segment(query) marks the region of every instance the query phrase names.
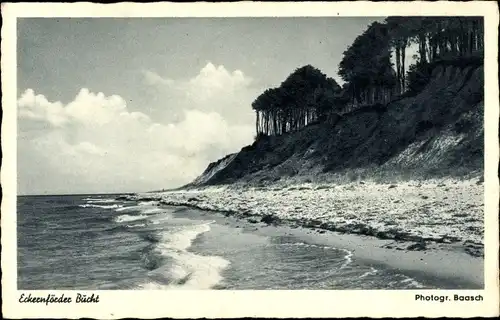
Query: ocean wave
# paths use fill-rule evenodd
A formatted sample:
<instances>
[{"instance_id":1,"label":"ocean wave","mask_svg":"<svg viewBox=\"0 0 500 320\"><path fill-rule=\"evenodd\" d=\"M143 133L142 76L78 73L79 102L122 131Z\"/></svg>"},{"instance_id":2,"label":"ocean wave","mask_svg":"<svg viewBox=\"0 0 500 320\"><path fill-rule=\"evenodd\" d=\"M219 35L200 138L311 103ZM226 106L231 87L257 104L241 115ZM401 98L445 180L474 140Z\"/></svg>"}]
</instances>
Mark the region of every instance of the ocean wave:
<instances>
[{"instance_id":1,"label":"ocean wave","mask_svg":"<svg viewBox=\"0 0 500 320\"><path fill-rule=\"evenodd\" d=\"M142 201L138 203L138 206L155 206L159 204L159 202L157 201Z\"/></svg>"},{"instance_id":2,"label":"ocean wave","mask_svg":"<svg viewBox=\"0 0 500 320\"><path fill-rule=\"evenodd\" d=\"M410 277L405 277L407 278L403 280L400 282L409 285L413 288L425 288L425 286L421 283L414 279Z\"/></svg>"},{"instance_id":3,"label":"ocean wave","mask_svg":"<svg viewBox=\"0 0 500 320\"><path fill-rule=\"evenodd\" d=\"M281 246L300 247L315 248L329 250L337 250L342 252L345 253L344 258L343 256L344 262L340 265L339 269L343 269L347 267L348 265L352 263L353 259L353 252L350 251L346 249L340 248L336 248L331 246L327 246L315 244L306 243L302 242L294 242L290 243L282 243L278 244Z\"/></svg>"},{"instance_id":4,"label":"ocean wave","mask_svg":"<svg viewBox=\"0 0 500 320\"><path fill-rule=\"evenodd\" d=\"M149 209L148 209L141 211L143 214L152 214L157 213L164 212L164 210L159 208L151 208Z\"/></svg>"},{"instance_id":5,"label":"ocean wave","mask_svg":"<svg viewBox=\"0 0 500 320\"><path fill-rule=\"evenodd\" d=\"M121 207L116 209L115 211L119 212L129 210L137 209L140 207L136 206L131 206L123 207L123 206Z\"/></svg>"},{"instance_id":6,"label":"ocean wave","mask_svg":"<svg viewBox=\"0 0 500 320\"><path fill-rule=\"evenodd\" d=\"M165 263L166 257L162 255L154 250L151 251L147 250L141 255L141 261L143 266L146 270L153 271L165 265ZM164 284L168 284L168 279L161 277L159 280ZM148 248L152 246L154 246L155 241L150 241L153 245L149 245Z\"/></svg>"},{"instance_id":7,"label":"ocean wave","mask_svg":"<svg viewBox=\"0 0 500 320\"><path fill-rule=\"evenodd\" d=\"M145 224L137 224L133 225L128 225L125 227L129 228L133 228L144 227L147 225Z\"/></svg>"},{"instance_id":8,"label":"ocean wave","mask_svg":"<svg viewBox=\"0 0 500 320\"><path fill-rule=\"evenodd\" d=\"M127 226L123 225L118 225L116 226L115 226L105 229L105 231L110 232L123 231L127 231Z\"/></svg>"},{"instance_id":9,"label":"ocean wave","mask_svg":"<svg viewBox=\"0 0 500 320\"><path fill-rule=\"evenodd\" d=\"M148 202L141 202L136 205L123 207L116 209L117 212L132 210L139 210L143 213L147 214L158 213L164 211L164 210L159 208L152 204L150 204L154 202L152 201ZM148 207L151 206L155 206L151 208Z\"/></svg>"},{"instance_id":10,"label":"ocean wave","mask_svg":"<svg viewBox=\"0 0 500 320\"><path fill-rule=\"evenodd\" d=\"M173 289L209 289L218 284L224 279L220 273L230 265L230 261L218 256L202 256L187 252L175 252L168 255L174 260L174 264L170 269L170 275L173 280L169 285L168 288Z\"/></svg>"},{"instance_id":11,"label":"ocean wave","mask_svg":"<svg viewBox=\"0 0 500 320\"><path fill-rule=\"evenodd\" d=\"M86 208L94 208L111 209L115 209L120 208L123 206L121 205L116 204L110 205L106 205L88 204L81 204L83 205L79 205L79 207Z\"/></svg>"},{"instance_id":12,"label":"ocean wave","mask_svg":"<svg viewBox=\"0 0 500 320\"><path fill-rule=\"evenodd\" d=\"M329 246L318 245L316 244L312 244L301 242L292 242L290 243L281 243L278 245L283 246L291 246L306 247L310 247L324 249L339 250L339 249Z\"/></svg>"},{"instance_id":13,"label":"ocean wave","mask_svg":"<svg viewBox=\"0 0 500 320\"><path fill-rule=\"evenodd\" d=\"M142 220L147 218L147 216L143 215L136 215L138 216L130 215L121 215L117 217L116 216L115 221L120 223L121 222L127 222L131 221Z\"/></svg>"},{"instance_id":14,"label":"ocean wave","mask_svg":"<svg viewBox=\"0 0 500 320\"><path fill-rule=\"evenodd\" d=\"M393 275L391 280L386 282L384 285L385 288L396 289L402 288L407 289L421 289L426 288L426 286L413 278L410 277L402 274L396 274L394 275Z\"/></svg>"},{"instance_id":15,"label":"ocean wave","mask_svg":"<svg viewBox=\"0 0 500 320\"><path fill-rule=\"evenodd\" d=\"M378 271L378 270L372 267L371 266L371 270L366 272L359 277L360 278L364 278L371 275L375 275Z\"/></svg>"},{"instance_id":16,"label":"ocean wave","mask_svg":"<svg viewBox=\"0 0 500 320\"><path fill-rule=\"evenodd\" d=\"M221 272L230 265L230 262L222 257L216 256L201 256L187 250L199 235L209 231L211 222L202 224L181 227L177 232L167 231L159 232L160 240L156 245L156 251L171 262L163 268L155 269L149 281L139 286L140 288L145 289L209 289L221 282L223 278Z\"/></svg>"},{"instance_id":17,"label":"ocean wave","mask_svg":"<svg viewBox=\"0 0 500 320\"><path fill-rule=\"evenodd\" d=\"M157 225L171 219L173 217L169 214L165 213L161 213L159 214L150 216L150 219L149 219L153 225Z\"/></svg>"},{"instance_id":18,"label":"ocean wave","mask_svg":"<svg viewBox=\"0 0 500 320\"><path fill-rule=\"evenodd\" d=\"M160 235L157 233L151 233L147 232L145 233L140 233L139 236L142 239L150 243L154 243L155 244L160 242L161 240L161 235ZM151 250L153 253L158 250Z\"/></svg>"},{"instance_id":19,"label":"ocean wave","mask_svg":"<svg viewBox=\"0 0 500 320\"><path fill-rule=\"evenodd\" d=\"M346 255L344 257L345 261L340 267L340 269L344 269L346 267L352 262L353 252L350 251L346 249L341 249L342 251L346 253Z\"/></svg>"},{"instance_id":20,"label":"ocean wave","mask_svg":"<svg viewBox=\"0 0 500 320\"><path fill-rule=\"evenodd\" d=\"M168 251L172 249L177 250L185 250L189 248L196 237L201 234L209 231L211 222L210 223L198 224L199 225L187 226L183 227L180 231L173 233L170 231L166 231L162 233L162 242L161 249Z\"/></svg>"},{"instance_id":21,"label":"ocean wave","mask_svg":"<svg viewBox=\"0 0 500 320\"><path fill-rule=\"evenodd\" d=\"M214 256L203 256L188 252L171 252L166 255L173 263L168 265L168 268L161 268L153 270L149 280L142 284L138 285L138 288L147 290L168 289L178 290L193 289L210 289L219 284L223 279L221 272L229 266L230 262L222 257Z\"/></svg>"},{"instance_id":22,"label":"ocean wave","mask_svg":"<svg viewBox=\"0 0 500 320\"><path fill-rule=\"evenodd\" d=\"M117 202L117 200L115 199L98 199L88 198L86 199L82 199L84 200L88 203L110 203Z\"/></svg>"}]
</instances>

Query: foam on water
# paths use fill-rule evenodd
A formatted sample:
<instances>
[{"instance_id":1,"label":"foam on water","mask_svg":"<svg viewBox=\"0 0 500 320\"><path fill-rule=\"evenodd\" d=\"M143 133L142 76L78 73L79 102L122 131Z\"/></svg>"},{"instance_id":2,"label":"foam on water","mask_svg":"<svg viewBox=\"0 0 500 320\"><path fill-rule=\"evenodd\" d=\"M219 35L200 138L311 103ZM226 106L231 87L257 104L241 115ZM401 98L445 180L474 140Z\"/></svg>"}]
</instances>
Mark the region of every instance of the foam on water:
<instances>
[{"instance_id":1,"label":"foam on water","mask_svg":"<svg viewBox=\"0 0 500 320\"><path fill-rule=\"evenodd\" d=\"M344 255L345 262L341 265L340 269L344 269L346 267L352 262L353 252L350 251L346 249L340 249L346 253L345 257Z\"/></svg>"},{"instance_id":2,"label":"foam on water","mask_svg":"<svg viewBox=\"0 0 500 320\"><path fill-rule=\"evenodd\" d=\"M319 248L327 250L339 250L347 252L347 250L343 249L339 249L334 247L315 244L306 243L302 242L294 242L292 243L280 243L281 246L289 246L306 247L310 247Z\"/></svg>"},{"instance_id":3,"label":"foam on water","mask_svg":"<svg viewBox=\"0 0 500 320\"><path fill-rule=\"evenodd\" d=\"M161 223L172 218L173 217L169 214L163 212L157 215L149 216L148 220L154 225L160 224Z\"/></svg>"},{"instance_id":4,"label":"foam on water","mask_svg":"<svg viewBox=\"0 0 500 320\"><path fill-rule=\"evenodd\" d=\"M219 283L223 278L221 274L221 271L228 267L230 263L229 261L221 257L215 256L204 256L198 255L188 252L177 252L173 253L169 253L170 257L174 259L175 263L171 268L171 273L175 278L180 280L169 285L168 288L175 289L209 289Z\"/></svg>"},{"instance_id":5,"label":"foam on water","mask_svg":"<svg viewBox=\"0 0 500 320\"><path fill-rule=\"evenodd\" d=\"M110 203L117 202L117 200L115 199L98 199L88 198L86 199L82 199L84 200L88 203Z\"/></svg>"},{"instance_id":6,"label":"foam on water","mask_svg":"<svg viewBox=\"0 0 500 320\"><path fill-rule=\"evenodd\" d=\"M81 204L83 205L79 205L79 207L86 208L94 208L111 209L117 209L123 207L122 205L115 204L111 205L107 205L89 204Z\"/></svg>"},{"instance_id":7,"label":"foam on water","mask_svg":"<svg viewBox=\"0 0 500 320\"><path fill-rule=\"evenodd\" d=\"M152 214L162 212L165 210L158 208L154 207L156 208L152 208L141 211L144 214Z\"/></svg>"},{"instance_id":8,"label":"foam on water","mask_svg":"<svg viewBox=\"0 0 500 320\"><path fill-rule=\"evenodd\" d=\"M360 278L364 278L371 275L375 275L378 271L378 270L372 267L371 268L370 266L371 270L366 272L360 276Z\"/></svg>"},{"instance_id":9,"label":"foam on water","mask_svg":"<svg viewBox=\"0 0 500 320\"><path fill-rule=\"evenodd\" d=\"M121 215L115 218L115 221L119 223L122 222L127 222L131 221L142 220L147 218L147 216L143 215L135 215L137 216L132 215L128 215L124 214L126 215Z\"/></svg>"},{"instance_id":10,"label":"foam on water","mask_svg":"<svg viewBox=\"0 0 500 320\"><path fill-rule=\"evenodd\" d=\"M185 250L191 246L192 242L197 236L210 230L210 226L211 222L210 223L200 224L192 226L185 226L179 231L175 233L167 232L162 232L162 240L161 249L168 250Z\"/></svg>"},{"instance_id":11,"label":"foam on water","mask_svg":"<svg viewBox=\"0 0 500 320\"><path fill-rule=\"evenodd\" d=\"M116 209L115 211L119 212L123 211L134 210L140 210L143 214L149 214L158 213L166 210L157 207L158 203L159 202L153 201L149 201L147 202L140 202L136 205L132 206L121 207Z\"/></svg>"},{"instance_id":12,"label":"foam on water","mask_svg":"<svg viewBox=\"0 0 500 320\"><path fill-rule=\"evenodd\" d=\"M144 227L147 225L145 224L137 224L135 225L127 225L127 228L131 228Z\"/></svg>"},{"instance_id":13,"label":"foam on water","mask_svg":"<svg viewBox=\"0 0 500 320\"><path fill-rule=\"evenodd\" d=\"M168 279L168 283L163 283L154 280L139 286L140 287L146 289L209 289L219 283L223 278L221 272L229 266L230 262L222 257L214 256L206 256L198 255L187 250L198 236L210 230L211 221L207 223L180 227L177 232L167 231L161 232L161 240L157 245L157 249L160 254L172 261L172 263L154 272L161 272L164 277Z\"/></svg>"},{"instance_id":14,"label":"foam on water","mask_svg":"<svg viewBox=\"0 0 500 320\"><path fill-rule=\"evenodd\" d=\"M115 210L115 211L119 212L123 211L136 209L140 207L138 206L128 206L126 207L120 207Z\"/></svg>"},{"instance_id":15,"label":"foam on water","mask_svg":"<svg viewBox=\"0 0 500 320\"><path fill-rule=\"evenodd\" d=\"M407 283L413 287L416 288L424 288L425 286L416 280L410 277L407 277L406 275L406 279L402 280L401 283Z\"/></svg>"},{"instance_id":16,"label":"foam on water","mask_svg":"<svg viewBox=\"0 0 500 320\"><path fill-rule=\"evenodd\" d=\"M159 204L159 202L157 201L142 201L138 203L138 206L155 206Z\"/></svg>"}]
</instances>

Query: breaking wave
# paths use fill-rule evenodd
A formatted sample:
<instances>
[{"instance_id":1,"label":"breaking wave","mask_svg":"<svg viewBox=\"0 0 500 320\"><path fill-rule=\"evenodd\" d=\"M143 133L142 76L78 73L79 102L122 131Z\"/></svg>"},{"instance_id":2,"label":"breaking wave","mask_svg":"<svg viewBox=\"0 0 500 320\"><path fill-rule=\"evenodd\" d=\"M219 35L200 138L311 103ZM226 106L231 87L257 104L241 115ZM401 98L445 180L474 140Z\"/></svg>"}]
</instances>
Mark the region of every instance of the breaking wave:
<instances>
[{"instance_id":1,"label":"breaking wave","mask_svg":"<svg viewBox=\"0 0 500 320\"><path fill-rule=\"evenodd\" d=\"M123 207L123 206L118 204L108 205L89 204L88 204L81 204L83 205L79 205L79 207L86 208L94 208L111 209L117 209Z\"/></svg>"},{"instance_id":2,"label":"breaking wave","mask_svg":"<svg viewBox=\"0 0 500 320\"><path fill-rule=\"evenodd\" d=\"M149 281L138 286L144 289L209 289L220 283L223 278L221 272L229 266L230 262L222 257L214 256L203 256L187 251L195 239L200 235L210 230L210 223L203 224L180 227L177 232L165 231L159 233L160 238L154 249L158 259L168 259L171 263L153 270ZM151 263L151 258L147 261Z\"/></svg>"},{"instance_id":3,"label":"breaking wave","mask_svg":"<svg viewBox=\"0 0 500 320\"><path fill-rule=\"evenodd\" d=\"M121 222L127 222L131 221L142 220L147 218L147 216L143 215L135 215L137 216L131 215L121 215L117 217L116 216L115 221L120 223Z\"/></svg>"}]
</instances>

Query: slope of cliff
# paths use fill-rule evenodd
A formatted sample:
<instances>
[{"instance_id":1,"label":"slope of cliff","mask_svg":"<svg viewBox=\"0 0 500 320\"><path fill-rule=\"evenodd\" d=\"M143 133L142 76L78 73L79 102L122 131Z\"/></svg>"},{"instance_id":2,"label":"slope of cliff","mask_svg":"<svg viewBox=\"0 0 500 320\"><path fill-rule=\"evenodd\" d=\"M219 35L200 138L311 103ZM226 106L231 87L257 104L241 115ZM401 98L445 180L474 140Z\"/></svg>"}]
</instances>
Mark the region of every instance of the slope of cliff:
<instances>
[{"instance_id":1,"label":"slope of cliff","mask_svg":"<svg viewBox=\"0 0 500 320\"><path fill-rule=\"evenodd\" d=\"M483 89L484 85L482 64L478 63L466 67L444 63L436 66L426 86L417 94L394 101L385 106L380 105L361 108L334 118L327 122L310 125L297 132L276 136L263 137L238 152L209 165L205 172L186 187L221 184L240 183L255 185L291 181L334 181L419 179L447 176L469 177L483 175L483 108Z\"/></svg>"}]
</instances>

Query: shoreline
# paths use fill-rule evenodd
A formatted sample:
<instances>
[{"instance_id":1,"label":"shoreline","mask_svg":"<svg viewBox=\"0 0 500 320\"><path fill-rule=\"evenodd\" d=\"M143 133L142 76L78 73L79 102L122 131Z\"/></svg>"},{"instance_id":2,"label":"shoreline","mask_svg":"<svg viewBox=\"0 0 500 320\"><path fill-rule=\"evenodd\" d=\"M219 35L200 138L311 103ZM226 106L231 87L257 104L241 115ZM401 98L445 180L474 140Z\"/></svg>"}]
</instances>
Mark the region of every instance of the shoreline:
<instances>
[{"instance_id":1,"label":"shoreline","mask_svg":"<svg viewBox=\"0 0 500 320\"><path fill-rule=\"evenodd\" d=\"M162 205L180 208L189 208L206 212L219 213L227 217L233 217L242 221L246 221L252 224L259 223L264 223L269 226L280 227L287 227L291 229L301 228L314 231L320 234L327 232L333 232L339 235L350 235L376 239L381 241L386 240L404 244L412 243L411 248L404 249L400 246L389 246L386 248L394 248L398 250L420 251L430 249L435 249L436 245L443 244L443 248L447 246L451 249L458 247L456 239L450 237L448 242L446 237L437 239L421 237L410 235L404 232L398 232L386 233L382 231L378 232L372 228L356 225L353 229L345 228L336 228L333 224L319 220L295 219L281 219L275 215L267 214L262 216L258 215L252 215L245 212L239 212L231 210L215 209L208 209L205 207L190 203L182 204L166 201L161 199L147 198L147 201L157 201ZM476 251L470 250L465 251L466 254L473 257L484 257L483 248L471 245L475 249L480 249ZM470 243L466 240L465 243Z\"/></svg>"},{"instance_id":2,"label":"shoreline","mask_svg":"<svg viewBox=\"0 0 500 320\"><path fill-rule=\"evenodd\" d=\"M243 223L256 232L272 234L277 232L292 235L305 241L342 248L353 251L357 258L409 272L422 274L426 277L436 277L446 279L469 287L484 288L484 263L483 244L477 241L477 235L463 233L462 237L447 234L441 235L420 233L406 229L405 220L398 220L398 215L393 221L402 222L402 228L396 229L391 222L388 228L376 221L371 225L360 219L354 219L348 223L336 223L331 218L308 212L327 202L334 202L334 198L320 196L313 200L321 199L323 204L302 196L306 193L316 192L324 195L330 191L344 189L336 193L337 206L334 218L344 213L346 207L353 207L352 193L357 195L358 205L361 200L370 201L356 193L362 190L374 189L373 185L363 185L357 186L347 185L339 186L296 186L286 189L277 189L271 186L263 191L247 190L237 190L226 187L205 188L201 190L179 190L172 192L138 194L129 198L139 201L158 201L160 205L191 208L207 212L218 213L226 218L233 219L239 224ZM387 196L388 191L418 189L420 195L424 190L436 193L437 185L415 186L401 185L376 185L376 190L382 190L383 196ZM468 192L472 187L477 192L481 187L475 181L455 182L447 181L445 184L450 194L461 188ZM302 207L310 210L294 216L285 211L297 204L296 195L301 200L307 202ZM272 211L276 206L276 193L293 193L289 200L279 202L283 207L282 211ZM425 201L405 208L413 212L420 210L429 210L429 205ZM433 228L442 228L452 233L450 225L445 223L434 223ZM465 208L473 208L475 197L464 200ZM382 218L393 215L389 206L385 212L379 213ZM261 196L259 192L268 194L264 201L254 201ZM462 216L463 207L451 207ZM424 221L416 221L416 225L426 225ZM379 191L373 198L380 202L378 197ZM444 217L435 216L433 222ZM413 216L405 215L404 217L412 220ZM427 196L423 194L420 198L425 200ZM446 195L440 194L440 197L446 199ZM441 190L444 183L439 183ZM408 193L401 195L407 198ZM446 208L447 213L451 208ZM437 201L430 203L435 205Z\"/></svg>"},{"instance_id":3,"label":"shoreline","mask_svg":"<svg viewBox=\"0 0 500 320\"><path fill-rule=\"evenodd\" d=\"M328 246L351 251L355 258L374 265L381 265L402 271L409 275L418 274L420 278L435 279L456 285L459 290L484 289L484 261L482 257L474 257L468 254L456 250L446 245L430 245L424 250L418 251L404 249L411 243L404 241L396 241L389 239L381 239L370 236L355 234L341 233L334 231L325 231L304 226L291 225L285 222L276 223L256 222L251 222L246 218L233 214L209 210L203 210L190 206L175 206L160 204L180 210L193 209L200 211L202 217L209 216L223 223L248 232L268 236L292 236L306 243L324 246ZM441 268L444 264L447 268ZM455 286L449 289L457 289Z\"/></svg>"},{"instance_id":4,"label":"shoreline","mask_svg":"<svg viewBox=\"0 0 500 320\"><path fill-rule=\"evenodd\" d=\"M291 235L308 242L346 249L353 252L354 256L359 259L377 264L385 265L405 272L421 274L428 278L435 277L465 286L471 289L484 289L484 262L482 258L474 257L464 253L455 251L445 247L429 247L423 251L407 250L403 248L409 244L401 241L396 244L391 240L384 240L368 236L352 234L343 234L336 232L328 232L322 233L310 232L305 228L290 229L286 226L278 226L278 228ZM396 247L399 243L403 247ZM391 248L386 247L393 244Z\"/></svg>"}]
</instances>

